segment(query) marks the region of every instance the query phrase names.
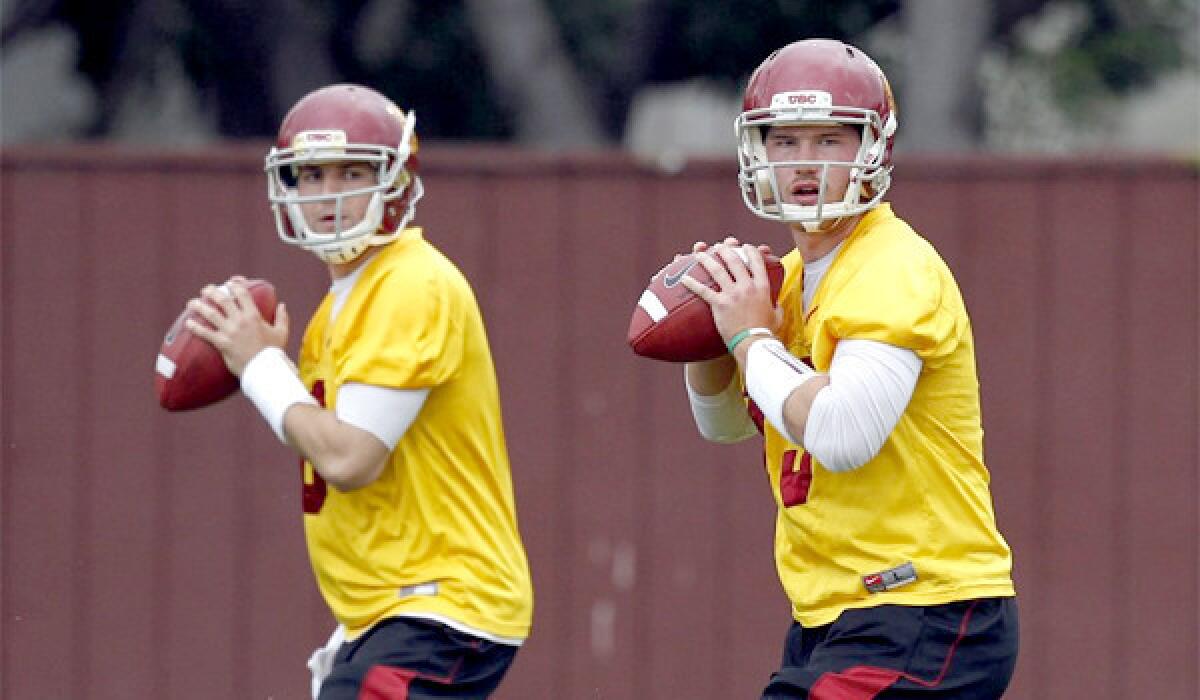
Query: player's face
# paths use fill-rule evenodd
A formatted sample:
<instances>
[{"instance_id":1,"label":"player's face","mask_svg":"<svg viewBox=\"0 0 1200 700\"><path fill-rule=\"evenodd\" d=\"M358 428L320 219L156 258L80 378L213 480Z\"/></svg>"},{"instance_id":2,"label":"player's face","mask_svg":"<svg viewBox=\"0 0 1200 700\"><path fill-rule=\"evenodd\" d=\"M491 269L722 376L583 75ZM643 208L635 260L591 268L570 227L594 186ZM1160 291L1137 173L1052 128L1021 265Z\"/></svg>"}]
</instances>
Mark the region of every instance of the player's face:
<instances>
[{"instance_id":1,"label":"player's face","mask_svg":"<svg viewBox=\"0 0 1200 700\"><path fill-rule=\"evenodd\" d=\"M300 166L297 179L297 189L301 197L331 195L367 188L377 184L377 169L372 164L363 162L331 162L318 164L309 164ZM339 213L337 197L304 203L300 205L310 229L320 233L330 233L351 228L362 220L370 201L370 192L341 198L341 209Z\"/></svg>"},{"instance_id":2,"label":"player's face","mask_svg":"<svg viewBox=\"0 0 1200 700\"><path fill-rule=\"evenodd\" d=\"M770 127L765 136L765 150L770 161L815 161L854 162L861 143L859 127L848 125L793 125ZM775 169L781 194L787 203L812 207L817 204L822 168L818 163L809 162ZM840 201L844 196L849 183L850 168L846 166L830 166L826 178L826 188L824 199L826 203Z\"/></svg>"}]
</instances>

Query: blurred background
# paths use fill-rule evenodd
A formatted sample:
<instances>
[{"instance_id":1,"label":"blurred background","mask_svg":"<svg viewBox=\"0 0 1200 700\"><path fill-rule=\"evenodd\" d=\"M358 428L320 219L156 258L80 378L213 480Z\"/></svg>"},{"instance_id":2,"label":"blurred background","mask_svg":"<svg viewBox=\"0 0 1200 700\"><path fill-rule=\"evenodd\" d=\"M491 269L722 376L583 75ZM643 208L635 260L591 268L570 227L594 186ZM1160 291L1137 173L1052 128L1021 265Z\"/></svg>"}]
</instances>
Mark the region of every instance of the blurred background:
<instances>
[{"instance_id":1,"label":"blurred background","mask_svg":"<svg viewBox=\"0 0 1200 700\"><path fill-rule=\"evenodd\" d=\"M450 141L501 141L541 148L625 148L673 163L683 154L728 155L730 120L743 82L768 51L802 36L829 36L851 41L877 59L902 97L905 134L898 147L914 151L1051 152L1141 150L1194 155L1200 147L1197 0L843 0L836 3L810 0L386 0L5 0L1 33L2 137L5 144L96 139L174 147L272 136L284 112L300 95L326 83L347 81L371 84L418 113L423 138Z\"/></svg>"},{"instance_id":2,"label":"blurred background","mask_svg":"<svg viewBox=\"0 0 1200 700\"><path fill-rule=\"evenodd\" d=\"M163 332L201 285L238 273L272 280L295 317L308 317L327 287L318 260L277 242L264 195L262 160L284 111L304 92L337 80L371 84L417 113L426 194L416 219L473 281L487 323L500 381L521 526L535 576L535 626L497 700L754 699L776 667L790 616L771 561L774 512L757 442L716 448L695 435L677 367L634 357L624 343L629 314L648 278L675 252L728 233L786 248L787 231L749 215L737 193L732 124L745 80L770 50L801 37L837 37L865 48L890 75L899 105L895 183L887 198L946 257L964 292L976 333L989 467L1000 528L1013 546L1022 617L1022 652L1009 698L1037 700L1196 699L1200 693L1200 11L1197 0L741 0L142 0L2 0L0 17L0 698L19 700L306 698L306 659L334 625L316 592L303 546L296 460L238 397L194 413L168 414L155 404L152 366Z\"/></svg>"}]
</instances>

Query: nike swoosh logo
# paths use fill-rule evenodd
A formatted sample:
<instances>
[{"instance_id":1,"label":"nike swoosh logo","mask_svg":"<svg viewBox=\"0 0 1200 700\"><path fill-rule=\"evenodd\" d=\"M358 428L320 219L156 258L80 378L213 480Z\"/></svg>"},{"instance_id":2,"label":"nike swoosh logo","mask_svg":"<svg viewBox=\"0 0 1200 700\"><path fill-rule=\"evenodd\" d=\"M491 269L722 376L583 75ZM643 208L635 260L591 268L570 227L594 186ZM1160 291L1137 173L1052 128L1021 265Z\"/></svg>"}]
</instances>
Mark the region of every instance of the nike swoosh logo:
<instances>
[{"instance_id":1,"label":"nike swoosh logo","mask_svg":"<svg viewBox=\"0 0 1200 700\"><path fill-rule=\"evenodd\" d=\"M664 278L664 286L669 289L679 284L682 279L698 262L694 257L683 269L676 273L671 275L666 275Z\"/></svg>"}]
</instances>

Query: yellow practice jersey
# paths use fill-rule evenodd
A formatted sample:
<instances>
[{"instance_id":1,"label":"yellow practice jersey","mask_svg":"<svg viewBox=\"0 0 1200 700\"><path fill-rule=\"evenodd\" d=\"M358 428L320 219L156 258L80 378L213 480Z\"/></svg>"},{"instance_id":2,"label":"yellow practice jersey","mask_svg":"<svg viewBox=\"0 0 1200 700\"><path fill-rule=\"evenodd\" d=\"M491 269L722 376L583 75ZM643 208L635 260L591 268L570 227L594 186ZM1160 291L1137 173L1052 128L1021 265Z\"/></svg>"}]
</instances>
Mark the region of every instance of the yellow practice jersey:
<instances>
[{"instance_id":1,"label":"yellow practice jersey","mask_svg":"<svg viewBox=\"0 0 1200 700\"><path fill-rule=\"evenodd\" d=\"M518 529L495 372L480 311L469 284L455 265L424 239L420 228L410 228L365 264L332 324L333 294L326 295L306 330L298 363L305 386L328 408L335 409L339 388L348 382L402 389L428 388L430 392L418 416L397 444L377 481L346 494L326 485L308 462L303 465L306 540L319 589L352 639L383 618L406 615L438 619L504 641L519 641L529 634L533 604L530 573Z\"/></svg>"},{"instance_id":2,"label":"yellow practice jersey","mask_svg":"<svg viewBox=\"0 0 1200 700\"><path fill-rule=\"evenodd\" d=\"M778 511L775 546L777 568L797 621L808 627L829 623L845 610L886 604L933 605L971 598L1013 595L1011 551L996 527L983 451L979 393L970 323L961 294L946 264L929 243L919 236L884 203L868 212L843 244L821 280L806 315L802 299L803 262L795 250L784 257L787 274L780 298L785 320L779 334L791 353L809 361L817 371L828 371L839 339L869 339L913 350L924 363L911 400L877 456L858 469L839 473L828 471L800 447L790 443L768 424L764 425L766 462Z\"/></svg>"}]
</instances>

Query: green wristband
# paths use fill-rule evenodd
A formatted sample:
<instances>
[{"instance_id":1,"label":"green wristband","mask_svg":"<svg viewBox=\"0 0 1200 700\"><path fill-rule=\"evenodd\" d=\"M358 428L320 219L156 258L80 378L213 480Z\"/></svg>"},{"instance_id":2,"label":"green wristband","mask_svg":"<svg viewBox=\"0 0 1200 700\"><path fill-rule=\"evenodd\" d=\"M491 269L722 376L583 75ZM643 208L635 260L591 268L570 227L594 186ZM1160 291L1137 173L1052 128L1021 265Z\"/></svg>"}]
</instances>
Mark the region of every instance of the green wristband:
<instances>
[{"instance_id":1,"label":"green wristband","mask_svg":"<svg viewBox=\"0 0 1200 700\"><path fill-rule=\"evenodd\" d=\"M727 343L728 350L732 354L737 345L751 335L773 335L769 329L762 327L752 327L743 330L735 334Z\"/></svg>"}]
</instances>

